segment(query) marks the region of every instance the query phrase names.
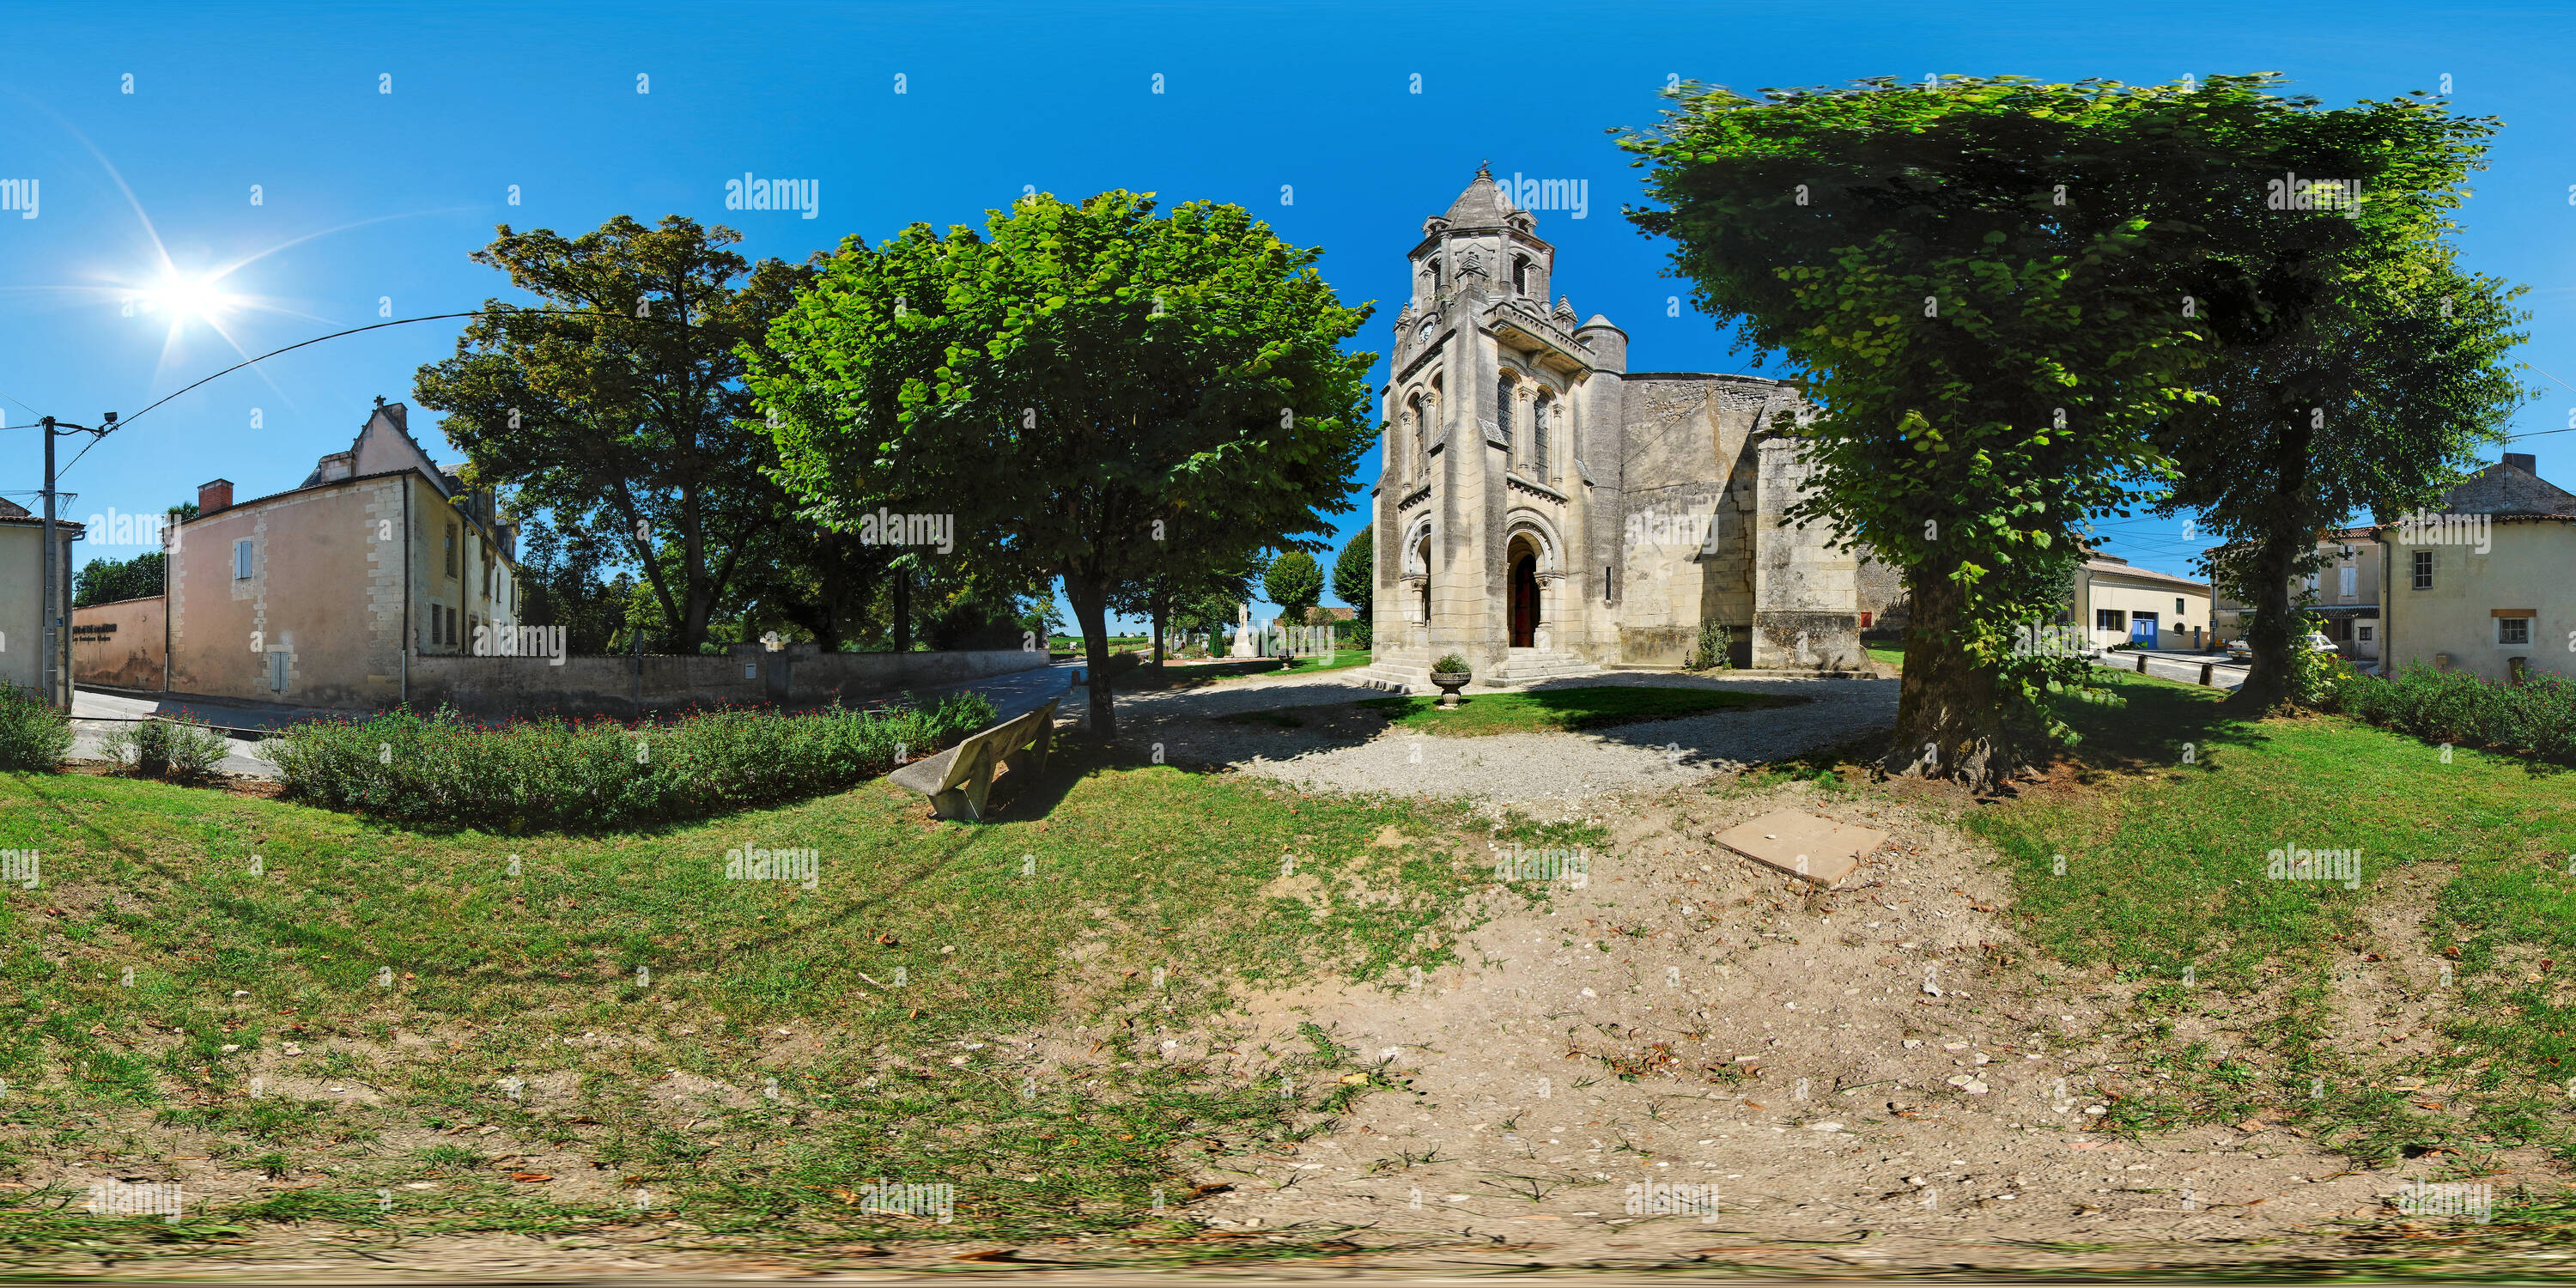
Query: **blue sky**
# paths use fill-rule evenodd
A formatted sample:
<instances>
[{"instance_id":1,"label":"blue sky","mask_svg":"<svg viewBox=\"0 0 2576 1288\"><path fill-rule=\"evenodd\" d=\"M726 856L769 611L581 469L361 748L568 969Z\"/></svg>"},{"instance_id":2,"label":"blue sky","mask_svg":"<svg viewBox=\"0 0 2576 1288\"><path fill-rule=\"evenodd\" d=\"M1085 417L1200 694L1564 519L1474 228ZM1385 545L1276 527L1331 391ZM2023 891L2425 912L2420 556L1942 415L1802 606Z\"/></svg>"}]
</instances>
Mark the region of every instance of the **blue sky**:
<instances>
[{"instance_id":1,"label":"blue sky","mask_svg":"<svg viewBox=\"0 0 2576 1288\"><path fill-rule=\"evenodd\" d=\"M1031 186L1071 198L1114 187L1244 203L1296 242L1325 248L1324 272L1347 299L1381 304L1359 344L1382 352L1406 283L1401 255L1487 157L1498 172L1589 181L1588 218L1542 212L1539 232L1559 246L1557 289L1630 331L1632 370L1745 370L1704 316L1666 317L1665 251L1618 218L1638 179L1603 131L1651 123L1669 75L1752 88L1938 72L2159 81L2189 74L2277 70L2329 104L2451 84L2456 110L2508 123L2463 215L2468 264L2529 285L2531 379L2549 390L2517 423L2533 434L2576 422L2576 369L2576 20L2545 5L2300 4L1392 5L1362 4L543 5L123 6L111 16L5 5L10 72L0 89L0 179L40 179L39 217L0 213L0 407L6 424L138 409L249 354L379 319L466 310L503 291L499 275L466 260L500 222L578 232L621 212L649 222L672 211L739 228L748 253L798 259L853 232L875 240L910 222L974 222ZM224 378L165 405L91 451L65 478L69 514L157 511L222 475L246 498L294 486L321 454L345 448L376 395L408 402L414 368L452 353L454 323L430 323L328 342ZM229 314L224 335L122 308L130 291L159 281L163 254L187 276L245 260L221 285L267 307ZM745 174L820 181L819 217L722 209L724 180ZM2109 549L2150 567L2189 572L2180 525L2138 519L2109 527ZM0 431L0 493L30 505L41 471L39 434ZM2576 433L2519 442L2561 484L2576 485ZM458 459L423 412L413 426L440 460ZM1343 537L1365 522L1358 507L1338 518Z\"/></svg>"}]
</instances>

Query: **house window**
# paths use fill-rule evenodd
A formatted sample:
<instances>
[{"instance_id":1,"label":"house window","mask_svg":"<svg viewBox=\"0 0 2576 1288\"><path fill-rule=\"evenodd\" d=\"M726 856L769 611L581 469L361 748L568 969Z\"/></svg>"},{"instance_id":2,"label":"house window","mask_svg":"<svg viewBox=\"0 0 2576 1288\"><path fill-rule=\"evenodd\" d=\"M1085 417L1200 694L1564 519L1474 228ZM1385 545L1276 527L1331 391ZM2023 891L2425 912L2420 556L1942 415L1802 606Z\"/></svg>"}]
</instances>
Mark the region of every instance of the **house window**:
<instances>
[{"instance_id":1,"label":"house window","mask_svg":"<svg viewBox=\"0 0 2576 1288\"><path fill-rule=\"evenodd\" d=\"M1515 383L1506 379L1498 387L1496 418L1498 431L1507 447L1507 461L1516 462L1518 456L1514 431L1513 411Z\"/></svg>"},{"instance_id":2,"label":"house window","mask_svg":"<svg viewBox=\"0 0 2576 1288\"><path fill-rule=\"evenodd\" d=\"M2314 593L2319 589L2320 579L2318 573L2311 571L2304 576L2304 587L2307 592Z\"/></svg>"},{"instance_id":3,"label":"house window","mask_svg":"<svg viewBox=\"0 0 2576 1288\"><path fill-rule=\"evenodd\" d=\"M2530 641L2530 618L2520 617L2496 618L2499 645L2512 646L2527 646Z\"/></svg>"},{"instance_id":4,"label":"house window","mask_svg":"<svg viewBox=\"0 0 2576 1288\"><path fill-rule=\"evenodd\" d=\"M2177 619L2181 618L2186 612L2186 600L2182 597L2176 597L2175 602L2176 607L2174 611Z\"/></svg>"},{"instance_id":5,"label":"house window","mask_svg":"<svg viewBox=\"0 0 2576 1288\"><path fill-rule=\"evenodd\" d=\"M2368 625L2362 625L2357 628L2358 640L2364 643L2372 642L2374 638L2375 627Z\"/></svg>"},{"instance_id":6,"label":"house window","mask_svg":"<svg viewBox=\"0 0 2576 1288\"><path fill-rule=\"evenodd\" d=\"M459 535L457 525L451 523L446 526L446 535L444 559L444 570L447 576L454 577L459 573L458 555Z\"/></svg>"},{"instance_id":7,"label":"house window","mask_svg":"<svg viewBox=\"0 0 2576 1288\"><path fill-rule=\"evenodd\" d=\"M234 545L235 580L251 579L254 569L253 542L249 540L239 540Z\"/></svg>"},{"instance_id":8,"label":"house window","mask_svg":"<svg viewBox=\"0 0 2576 1288\"><path fill-rule=\"evenodd\" d=\"M2097 609L2095 629L2107 631L2125 631L2127 627L2126 613L2122 610L2112 609Z\"/></svg>"},{"instance_id":9,"label":"house window","mask_svg":"<svg viewBox=\"0 0 2576 1288\"><path fill-rule=\"evenodd\" d=\"M2348 599L2355 597L2357 593L2357 567L2346 566L2338 569L2338 592L2340 597Z\"/></svg>"},{"instance_id":10,"label":"house window","mask_svg":"<svg viewBox=\"0 0 2576 1288\"><path fill-rule=\"evenodd\" d=\"M2433 586L2434 552L2429 550L2413 552L2412 560L2413 588L2419 590L2429 589Z\"/></svg>"},{"instance_id":11,"label":"house window","mask_svg":"<svg viewBox=\"0 0 2576 1288\"><path fill-rule=\"evenodd\" d=\"M1528 289L1530 262L1524 258L1515 258L1513 270L1513 283L1515 294L1525 296L1529 294Z\"/></svg>"}]
</instances>

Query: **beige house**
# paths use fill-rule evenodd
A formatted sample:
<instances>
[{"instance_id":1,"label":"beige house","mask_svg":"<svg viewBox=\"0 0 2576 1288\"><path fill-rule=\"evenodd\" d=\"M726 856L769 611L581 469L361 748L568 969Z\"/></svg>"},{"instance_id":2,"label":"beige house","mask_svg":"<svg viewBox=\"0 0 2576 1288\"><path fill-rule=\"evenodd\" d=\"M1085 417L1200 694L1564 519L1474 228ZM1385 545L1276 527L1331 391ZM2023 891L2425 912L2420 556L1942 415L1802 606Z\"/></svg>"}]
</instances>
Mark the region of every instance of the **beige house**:
<instances>
[{"instance_id":1,"label":"beige house","mask_svg":"<svg viewBox=\"0 0 2576 1288\"><path fill-rule=\"evenodd\" d=\"M2199 649L2209 642L2211 592L2207 583L2132 566L2124 559L2098 554L2091 555L2076 571L2073 590L2072 620L2081 637L2096 649L2131 642L2167 649Z\"/></svg>"},{"instance_id":2,"label":"beige house","mask_svg":"<svg viewBox=\"0 0 2576 1288\"><path fill-rule=\"evenodd\" d=\"M201 486L198 517L167 531L166 687L173 692L317 706L368 708L408 700L413 657L468 653L478 626L514 626L519 597L514 570L516 530L498 516L490 493L467 490L452 470L438 467L407 431L405 406L380 400L348 451L323 456L307 479L290 490L236 503L229 479Z\"/></svg>"},{"instance_id":3,"label":"beige house","mask_svg":"<svg viewBox=\"0 0 2576 1288\"><path fill-rule=\"evenodd\" d=\"M40 516L0 498L0 682L37 692L48 691L43 645L43 522ZM84 534L82 525L57 519L53 557L58 605L69 605L71 576L70 545ZM71 694L70 671L58 666L50 686L55 704L67 708Z\"/></svg>"},{"instance_id":4,"label":"beige house","mask_svg":"<svg viewBox=\"0 0 2576 1288\"><path fill-rule=\"evenodd\" d=\"M2533 455L2511 453L2445 495L2441 508L2378 525L2373 531L2389 552L2385 576L2386 668L2393 671L2418 663L2506 682L2534 672L2576 676L2576 578L2576 496L2537 477Z\"/></svg>"}]
</instances>

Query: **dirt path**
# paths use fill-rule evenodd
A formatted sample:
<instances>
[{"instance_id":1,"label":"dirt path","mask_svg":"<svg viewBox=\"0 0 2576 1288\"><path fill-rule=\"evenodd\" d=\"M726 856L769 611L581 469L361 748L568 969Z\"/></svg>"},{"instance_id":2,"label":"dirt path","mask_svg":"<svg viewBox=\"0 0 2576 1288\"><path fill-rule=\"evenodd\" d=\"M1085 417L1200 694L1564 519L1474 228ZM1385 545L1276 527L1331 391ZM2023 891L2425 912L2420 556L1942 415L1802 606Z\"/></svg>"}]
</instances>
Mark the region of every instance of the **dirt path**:
<instances>
[{"instance_id":1,"label":"dirt path","mask_svg":"<svg viewBox=\"0 0 2576 1288\"><path fill-rule=\"evenodd\" d=\"M2005 889L1963 838L1912 808L1823 794L1802 783L1764 793L1634 795L1592 802L1591 814L1616 832L1582 888L1560 887L1549 906L1509 910L1472 933L1463 964L1428 975L1421 990L1322 987L1257 1003L1257 1024L1276 1046L1309 1020L1365 1053L1383 1054L1405 1089L1370 1095L1335 1132L1284 1157L1207 1176L1235 1186L1202 1209L1223 1230L1364 1228L1366 1244L1413 1239L1508 1243L1546 1264L1660 1260L1728 1248L1727 1259L1849 1266L2028 1265L2224 1257L2242 1239L2332 1242L2311 1232L2338 1215L2378 1212L2400 1177L2355 1174L2283 1125L2188 1130L2142 1146L2088 1128L2103 1091L2130 1078L2112 1047L2127 993L2096 978L2053 981L2032 973L1998 912ZM1895 840L1833 892L1816 894L1711 846L1715 831L1783 805L1895 833ZM2074 1256L2073 1244L2124 1251Z\"/></svg>"}]
</instances>

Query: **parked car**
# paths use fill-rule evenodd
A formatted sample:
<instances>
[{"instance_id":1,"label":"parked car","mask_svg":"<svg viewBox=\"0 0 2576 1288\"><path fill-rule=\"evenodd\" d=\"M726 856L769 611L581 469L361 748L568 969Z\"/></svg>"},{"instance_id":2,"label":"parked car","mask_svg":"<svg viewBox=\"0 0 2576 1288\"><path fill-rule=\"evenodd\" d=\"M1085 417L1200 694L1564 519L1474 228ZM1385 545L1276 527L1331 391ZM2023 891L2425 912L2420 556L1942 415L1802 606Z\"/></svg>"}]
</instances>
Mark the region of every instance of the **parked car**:
<instances>
[{"instance_id":1,"label":"parked car","mask_svg":"<svg viewBox=\"0 0 2576 1288\"><path fill-rule=\"evenodd\" d=\"M2308 632L2301 638L2301 645L2309 651L2315 652L2334 653L2339 651L2333 641L2321 632ZM2226 651L2230 660L2248 661L2252 658L2253 650L2249 640L2238 639L2227 642Z\"/></svg>"}]
</instances>

